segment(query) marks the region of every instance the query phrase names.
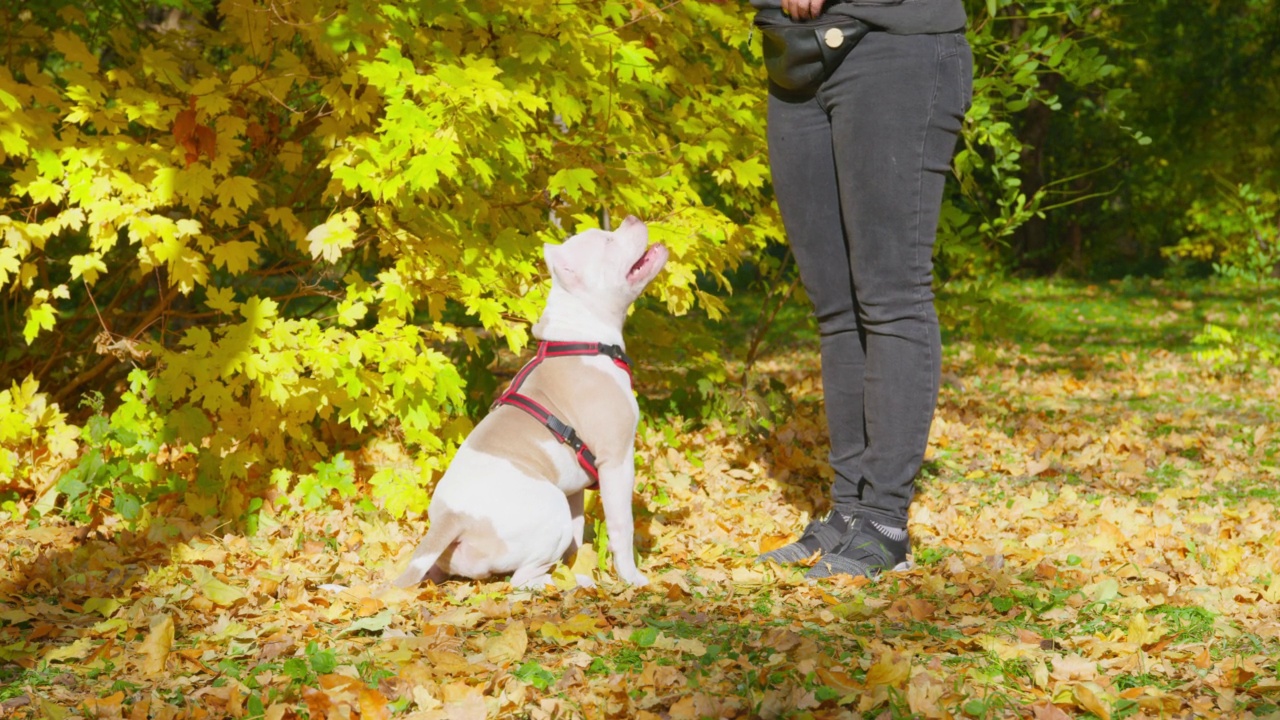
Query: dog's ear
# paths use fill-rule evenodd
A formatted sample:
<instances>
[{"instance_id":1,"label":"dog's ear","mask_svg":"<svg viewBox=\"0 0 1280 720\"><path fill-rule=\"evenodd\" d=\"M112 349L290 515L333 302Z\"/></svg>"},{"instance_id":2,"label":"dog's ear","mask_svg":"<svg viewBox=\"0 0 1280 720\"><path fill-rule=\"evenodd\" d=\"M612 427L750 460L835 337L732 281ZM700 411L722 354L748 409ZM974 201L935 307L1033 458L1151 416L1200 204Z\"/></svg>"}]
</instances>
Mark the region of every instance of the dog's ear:
<instances>
[{"instance_id":1,"label":"dog's ear","mask_svg":"<svg viewBox=\"0 0 1280 720\"><path fill-rule=\"evenodd\" d=\"M544 244L543 248L545 261L553 279L553 283L568 291L572 292L583 287L583 281L581 275L570 263L561 246Z\"/></svg>"}]
</instances>

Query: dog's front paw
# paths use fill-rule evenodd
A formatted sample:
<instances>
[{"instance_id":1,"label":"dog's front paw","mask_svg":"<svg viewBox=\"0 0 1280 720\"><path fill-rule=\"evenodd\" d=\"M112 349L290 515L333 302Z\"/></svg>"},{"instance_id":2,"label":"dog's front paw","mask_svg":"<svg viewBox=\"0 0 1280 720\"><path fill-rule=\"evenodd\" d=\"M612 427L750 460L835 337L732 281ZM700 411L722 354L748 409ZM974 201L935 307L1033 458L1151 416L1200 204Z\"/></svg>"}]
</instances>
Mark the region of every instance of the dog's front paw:
<instances>
[{"instance_id":1,"label":"dog's front paw","mask_svg":"<svg viewBox=\"0 0 1280 720\"><path fill-rule=\"evenodd\" d=\"M628 584L637 587L642 587L648 585L649 581L647 577L638 571L633 571L629 573L624 573L620 575L621 579Z\"/></svg>"}]
</instances>

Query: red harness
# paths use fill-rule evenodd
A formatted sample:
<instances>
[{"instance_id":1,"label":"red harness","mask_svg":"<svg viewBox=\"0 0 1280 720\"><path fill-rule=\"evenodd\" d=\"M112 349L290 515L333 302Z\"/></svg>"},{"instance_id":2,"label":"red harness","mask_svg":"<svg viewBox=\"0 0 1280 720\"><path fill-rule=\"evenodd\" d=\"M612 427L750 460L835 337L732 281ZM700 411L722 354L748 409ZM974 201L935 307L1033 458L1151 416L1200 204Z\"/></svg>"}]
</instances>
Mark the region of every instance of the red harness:
<instances>
[{"instance_id":1,"label":"red harness","mask_svg":"<svg viewBox=\"0 0 1280 720\"><path fill-rule=\"evenodd\" d=\"M517 407L532 416L549 429L558 441L574 449L579 464L592 480L591 488L598 487L598 470L595 463L595 456L573 428L559 419L538 402L518 391L525 379L544 359L557 357L603 355L612 359L615 364L631 376L631 361L620 346L598 343L558 342L544 341L539 343L535 356L516 375L509 386L494 402L491 409L504 405Z\"/></svg>"}]
</instances>

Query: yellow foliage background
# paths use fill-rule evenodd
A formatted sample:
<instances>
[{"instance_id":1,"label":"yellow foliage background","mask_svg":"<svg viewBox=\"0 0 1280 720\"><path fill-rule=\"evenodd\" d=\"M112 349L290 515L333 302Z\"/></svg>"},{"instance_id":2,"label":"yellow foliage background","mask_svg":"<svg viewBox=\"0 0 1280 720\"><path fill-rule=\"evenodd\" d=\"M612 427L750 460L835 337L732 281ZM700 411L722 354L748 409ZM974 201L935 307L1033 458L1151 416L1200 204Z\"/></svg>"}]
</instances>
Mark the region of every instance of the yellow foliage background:
<instances>
[{"instance_id":1,"label":"yellow foliage background","mask_svg":"<svg viewBox=\"0 0 1280 720\"><path fill-rule=\"evenodd\" d=\"M390 3L224 0L199 12L51 5L0 10L13 34L0 75L0 277L9 347L2 359L7 393L0 397L0 469L24 495L54 487L79 498L109 476L149 484L130 469L141 461L156 463L155 478L182 475L175 488L235 514L247 509L234 484L272 479L287 488L291 477L374 434L404 442L415 452L412 465L380 474L376 489L400 511L426 502L422 492L468 426L467 383L499 348L522 351L545 294L540 246L634 213L672 250L671 263L635 321L669 339L674 317L696 308L717 317L725 308L698 280L728 287L724 274L780 230L765 187L763 87L749 41L749 14L734 5L629 3ZM79 478L87 490L58 481L78 443L101 450L104 473ZM92 433L63 421L84 399L106 423ZM111 460L130 458L112 475Z\"/></svg>"}]
</instances>

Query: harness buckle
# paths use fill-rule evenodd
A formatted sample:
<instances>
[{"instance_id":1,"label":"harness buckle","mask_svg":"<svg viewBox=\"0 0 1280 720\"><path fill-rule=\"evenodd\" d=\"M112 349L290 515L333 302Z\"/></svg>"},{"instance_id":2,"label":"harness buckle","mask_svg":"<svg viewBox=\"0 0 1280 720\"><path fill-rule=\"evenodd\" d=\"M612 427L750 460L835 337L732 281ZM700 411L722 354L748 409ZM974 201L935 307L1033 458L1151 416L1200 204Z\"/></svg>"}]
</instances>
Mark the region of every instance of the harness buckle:
<instances>
[{"instance_id":1,"label":"harness buckle","mask_svg":"<svg viewBox=\"0 0 1280 720\"><path fill-rule=\"evenodd\" d=\"M568 425L552 414L545 421L545 423L551 431L565 443L576 451L580 451L585 445L583 441L572 427Z\"/></svg>"},{"instance_id":2,"label":"harness buckle","mask_svg":"<svg viewBox=\"0 0 1280 720\"><path fill-rule=\"evenodd\" d=\"M620 363L624 365L628 372L633 364L621 346L609 344L599 344L597 350L599 353L608 357L616 363Z\"/></svg>"}]
</instances>

